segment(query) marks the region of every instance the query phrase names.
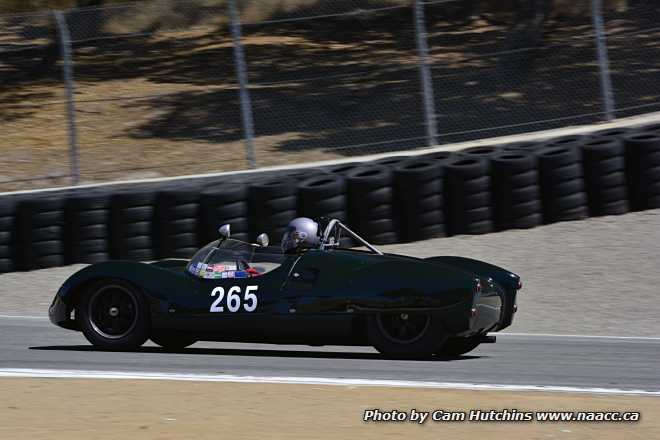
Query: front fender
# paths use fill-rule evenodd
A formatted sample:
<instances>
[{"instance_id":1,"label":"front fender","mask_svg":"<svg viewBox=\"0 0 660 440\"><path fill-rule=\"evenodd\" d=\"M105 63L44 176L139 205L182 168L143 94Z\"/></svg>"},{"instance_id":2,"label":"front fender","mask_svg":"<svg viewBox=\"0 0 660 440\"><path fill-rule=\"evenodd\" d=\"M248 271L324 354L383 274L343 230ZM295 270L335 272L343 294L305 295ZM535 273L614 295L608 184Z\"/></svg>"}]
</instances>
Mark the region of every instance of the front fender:
<instances>
[{"instance_id":1,"label":"front fender","mask_svg":"<svg viewBox=\"0 0 660 440\"><path fill-rule=\"evenodd\" d=\"M511 325L517 309L516 302L516 298L518 291L521 286L521 280L520 276L512 272L492 264L470 258L454 256L439 256L425 259L425 261L445 266L450 266L465 270L469 270L482 277L491 278L494 282L500 286L505 293L504 298L503 313L502 313L496 330L501 330Z\"/></svg>"},{"instance_id":2,"label":"front fender","mask_svg":"<svg viewBox=\"0 0 660 440\"><path fill-rule=\"evenodd\" d=\"M471 272L483 277L490 278L507 290L511 288L517 288L520 278L517 274L492 264L470 258L454 256L439 256L423 259L432 263L440 263L440 264Z\"/></svg>"},{"instance_id":3,"label":"front fender","mask_svg":"<svg viewBox=\"0 0 660 440\"><path fill-rule=\"evenodd\" d=\"M49 309L49 316L52 323L65 328L78 330L78 324L71 316L80 296L90 284L102 279L116 279L133 284L146 295L151 308L152 319L156 316L166 314L166 308L169 301L183 295L194 288L183 270L179 271L144 263L127 261L109 261L88 266L75 273L66 280L58 291Z\"/></svg>"},{"instance_id":4,"label":"front fender","mask_svg":"<svg viewBox=\"0 0 660 440\"><path fill-rule=\"evenodd\" d=\"M385 309L443 309L467 302L471 302L475 281L471 274L448 267L443 270L439 270L433 265L420 260L416 261L399 260L401 261L390 261L368 266L353 273L350 289L354 294L353 303L359 307Z\"/></svg>"},{"instance_id":5,"label":"front fender","mask_svg":"<svg viewBox=\"0 0 660 440\"><path fill-rule=\"evenodd\" d=\"M109 261L88 266L75 273L65 281L56 294L65 304L71 304L75 299L80 287L100 279L119 279L133 284L142 289L145 294L151 297L162 300L166 299L168 292L187 287L188 281L183 272L179 273L154 265L144 263L127 261Z\"/></svg>"}]
</instances>

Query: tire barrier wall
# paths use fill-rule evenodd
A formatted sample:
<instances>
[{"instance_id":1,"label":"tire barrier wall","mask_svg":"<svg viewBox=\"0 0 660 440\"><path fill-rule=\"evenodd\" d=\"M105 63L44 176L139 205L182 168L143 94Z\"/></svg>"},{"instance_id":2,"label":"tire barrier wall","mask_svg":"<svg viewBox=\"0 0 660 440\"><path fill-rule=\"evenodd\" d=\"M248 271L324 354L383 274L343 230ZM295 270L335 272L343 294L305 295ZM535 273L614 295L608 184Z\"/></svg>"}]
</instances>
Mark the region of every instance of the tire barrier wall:
<instances>
[{"instance_id":1,"label":"tire barrier wall","mask_svg":"<svg viewBox=\"0 0 660 440\"><path fill-rule=\"evenodd\" d=\"M157 194L153 221L153 230L152 239L156 258L160 259L169 257L182 258L190 257L198 249L198 240L197 236L198 226L199 192L192 189L187 190L166 190Z\"/></svg>"},{"instance_id":2,"label":"tire barrier wall","mask_svg":"<svg viewBox=\"0 0 660 440\"><path fill-rule=\"evenodd\" d=\"M392 171L386 165L367 165L350 170L347 175L348 209L348 220L350 225L368 241L378 244L389 244L398 242L398 236L394 218L393 177Z\"/></svg>"},{"instance_id":3,"label":"tire barrier wall","mask_svg":"<svg viewBox=\"0 0 660 440\"><path fill-rule=\"evenodd\" d=\"M489 160L478 155L457 155L454 159L448 160L445 165L448 220L448 230L451 235L464 234L480 234L494 231L491 189L491 168Z\"/></svg>"},{"instance_id":4,"label":"tire barrier wall","mask_svg":"<svg viewBox=\"0 0 660 440\"><path fill-rule=\"evenodd\" d=\"M231 235L238 240L249 241L250 237L248 220L249 216L248 209L248 186L241 184L212 186L202 191L200 198L199 225L198 234L198 246L200 247L218 238L218 228L224 224L231 224Z\"/></svg>"},{"instance_id":5,"label":"tire barrier wall","mask_svg":"<svg viewBox=\"0 0 660 440\"><path fill-rule=\"evenodd\" d=\"M395 219L400 241L407 242L427 239L446 235L446 230L444 186L444 161L428 159L422 157L401 162L394 167Z\"/></svg>"},{"instance_id":6,"label":"tire barrier wall","mask_svg":"<svg viewBox=\"0 0 660 440\"><path fill-rule=\"evenodd\" d=\"M273 239L282 237L289 222L297 216L298 209L297 188L297 181L289 176L282 178L271 178L253 183L249 189L248 205L250 240L254 241L259 233L266 233Z\"/></svg>"},{"instance_id":7,"label":"tire barrier wall","mask_svg":"<svg viewBox=\"0 0 660 440\"><path fill-rule=\"evenodd\" d=\"M15 210L14 202L0 201L0 273L10 272L14 270L14 235L12 232L14 228Z\"/></svg>"},{"instance_id":8,"label":"tire barrier wall","mask_svg":"<svg viewBox=\"0 0 660 440\"><path fill-rule=\"evenodd\" d=\"M106 195L76 196L66 199L64 211L65 226L64 231L64 240L65 244L64 253L66 264L85 263L91 264L108 260L110 256L110 227L109 223L110 213L110 197Z\"/></svg>"},{"instance_id":9,"label":"tire barrier wall","mask_svg":"<svg viewBox=\"0 0 660 440\"><path fill-rule=\"evenodd\" d=\"M64 264L64 199L56 198L41 198L19 202L16 208L14 251L14 265L17 270L29 270L56 267Z\"/></svg>"},{"instance_id":10,"label":"tire barrier wall","mask_svg":"<svg viewBox=\"0 0 660 440\"><path fill-rule=\"evenodd\" d=\"M156 253L153 244L154 229L153 225L156 197L156 193L145 191L132 193L127 192L114 195L111 199L110 220L110 244L111 258L116 259L139 260L141 261L153 260Z\"/></svg>"},{"instance_id":11,"label":"tire barrier wall","mask_svg":"<svg viewBox=\"0 0 660 440\"><path fill-rule=\"evenodd\" d=\"M297 216L339 218L374 244L405 242L458 234L477 234L583 218L590 216L622 214L629 211L660 208L660 123L651 126L602 130L587 136L565 136L538 142L524 142L472 148L453 153L439 152L414 157L396 156L370 162L353 162L318 168L260 172L175 181L11 195L0 198L0 272L45 268L75 263L95 263L110 259L149 260L172 257L188 258L201 246L218 238L218 226L230 222L234 238L252 242L259 233L268 232L274 247L278 245L288 221Z\"/></svg>"},{"instance_id":12,"label":"tire barrier wall","mask_svg":"<svg viewBox=\"0 0 660 440\"><path fill-rule=\"evenodd\" d=\"M629 135L624 138L626 149L626 174L629 180L629 188L628 197L634 210L640 210L660 208L660 127L654 127L656 131L651 131Z\"/></svg>"}]
</instances>

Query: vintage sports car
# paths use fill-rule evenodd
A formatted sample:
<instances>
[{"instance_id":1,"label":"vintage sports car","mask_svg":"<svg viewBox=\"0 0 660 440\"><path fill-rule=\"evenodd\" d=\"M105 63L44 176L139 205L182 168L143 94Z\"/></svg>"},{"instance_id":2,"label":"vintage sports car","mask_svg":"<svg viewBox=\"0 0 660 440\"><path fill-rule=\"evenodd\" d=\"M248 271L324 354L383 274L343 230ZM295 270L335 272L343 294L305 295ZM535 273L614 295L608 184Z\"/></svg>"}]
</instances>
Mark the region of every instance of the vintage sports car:
<instances>
[{"instance_id":1,"label":"vintage sports car","mask_svg":"<svg viewBox=\"0 0 660 440\"><path fill-rule=\"evenodd\" d=\"M94 346L107 350L134 350L148 339L170 350L182 349L198 341L226 341L260 343L324 345L371 345L388 357L412 359L438 356L457 356L471 351L481 343L496 341L487 333L502 330L510 325L516 309L516 296L521 284L519 276L496 266L469 258L440 256L422 259L381 252L334 218L320 226L313 246L291 253L268 247L268 237L262 233L254 244L231 239L229 224L220 228L220 238L199 250L191 260L170 259L148 263L113 261L90 265L71 276L58 291L49 310L50 320L60 327L81 331ZM365 250L344 249L340 245L348 236Z\"/></svg>"}]
</instances>

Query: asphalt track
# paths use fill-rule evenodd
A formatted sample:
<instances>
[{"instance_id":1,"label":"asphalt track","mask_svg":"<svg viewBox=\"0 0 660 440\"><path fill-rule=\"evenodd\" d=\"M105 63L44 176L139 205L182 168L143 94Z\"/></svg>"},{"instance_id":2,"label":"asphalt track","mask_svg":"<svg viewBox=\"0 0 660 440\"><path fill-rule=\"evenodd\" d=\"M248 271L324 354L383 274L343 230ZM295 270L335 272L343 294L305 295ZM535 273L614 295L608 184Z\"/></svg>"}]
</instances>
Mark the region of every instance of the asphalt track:
<instances>
[{"instance_id":1,"label":"asphalt track","mask_svg":"<svg viewBox=\"0 0 660 440\"><path fill-rule=\"evenodd\" d=\"M46 320L1 317L0 325L0 370L19 369L81 370L123 372L150 372L219 375L338 378L452 382L458 383L590 388L600 388L616 390L639 390L656 393L660 392L660 338L628 338L539 335L500 335L496 344L483 345L468 355L457 358L428 361L401 361L384 359L372 349L365 347L319 347L210 343L199 343L181 352L169 352L148 344L139 351L115 353L95 351L79 333L56 328Z\"/></svg>"}]
</instances>

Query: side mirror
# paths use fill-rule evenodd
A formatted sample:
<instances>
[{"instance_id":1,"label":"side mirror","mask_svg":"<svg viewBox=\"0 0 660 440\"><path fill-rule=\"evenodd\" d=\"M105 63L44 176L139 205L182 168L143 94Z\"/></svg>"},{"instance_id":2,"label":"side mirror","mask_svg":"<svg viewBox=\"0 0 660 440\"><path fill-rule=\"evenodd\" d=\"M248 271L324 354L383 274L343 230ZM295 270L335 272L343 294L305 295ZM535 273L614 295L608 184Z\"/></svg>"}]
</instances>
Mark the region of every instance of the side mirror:
<instances>
[{"instance_id":1,"label":"side mirror","mask_svg":"<svg viewBox=\"0 0 660 440\"><path fill-rule=\"evenodd\" d=\"M257 244L262 247L267 247L269 244L269 238L267 234L265 233L261 233L256 239Z\"/></svg>"},{"instance_id":2,"label":"side mirror","mask_svg":"<svg viewBox=\"0 0 660 440\"><path fill-rule=\"evenodd\" d=\"M226 239L230 238L230 228L231 230L230 224L223 224L219 229L219 233L222 238Z\"/></svg>"}]
</instances>

